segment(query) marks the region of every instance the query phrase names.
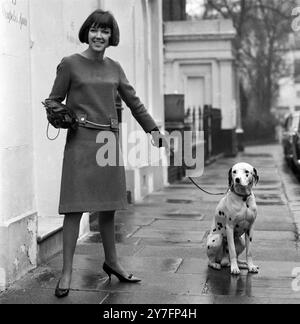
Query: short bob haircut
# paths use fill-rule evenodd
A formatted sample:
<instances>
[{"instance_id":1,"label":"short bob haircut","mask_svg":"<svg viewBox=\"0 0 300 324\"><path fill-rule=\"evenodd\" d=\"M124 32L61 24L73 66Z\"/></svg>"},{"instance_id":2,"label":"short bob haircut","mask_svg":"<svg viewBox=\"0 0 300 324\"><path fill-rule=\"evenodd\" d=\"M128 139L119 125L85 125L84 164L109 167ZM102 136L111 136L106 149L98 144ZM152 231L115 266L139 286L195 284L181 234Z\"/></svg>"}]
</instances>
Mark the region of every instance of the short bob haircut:
<instances>
[{"instance_id":1,"label":"short bob haircut","mask_svg":"<svg viewBox=\"0 0 300 324\"><path fill-rule=\"evenodd\" d=\"M79 39L81 43L84 43L89 44L88 39L88 34L91 27L107 27L111 29L112 33L109 43L110 46L116 46L119 44L120 34L118 25L116 20L112 14L108 11L104 11L100 9L99 9L90 14L86 20L83 24L79 32Z\"/></svg>"}]
</instances>

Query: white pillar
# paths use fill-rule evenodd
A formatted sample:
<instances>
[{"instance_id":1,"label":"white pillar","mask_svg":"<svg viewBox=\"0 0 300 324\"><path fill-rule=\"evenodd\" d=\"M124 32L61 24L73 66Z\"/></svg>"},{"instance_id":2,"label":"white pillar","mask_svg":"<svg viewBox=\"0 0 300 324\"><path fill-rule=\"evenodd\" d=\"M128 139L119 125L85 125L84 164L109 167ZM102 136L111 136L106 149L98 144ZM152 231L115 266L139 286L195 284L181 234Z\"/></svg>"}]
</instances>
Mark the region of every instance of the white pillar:
<instances>
[{"instance_id":1,"label":"white pillar","mask_svg":"<svg viewBox=\"0 0 300 324\"><path fill-rule=\"evenodd\" d=\"M220 74L221 100L222 120L222 129L235 129L237 125L236 124L237 119L236 116L236 102L234 97L236 96L234 77L233 64L232 60L220 61Z\"/></svg>"}]
</instances>

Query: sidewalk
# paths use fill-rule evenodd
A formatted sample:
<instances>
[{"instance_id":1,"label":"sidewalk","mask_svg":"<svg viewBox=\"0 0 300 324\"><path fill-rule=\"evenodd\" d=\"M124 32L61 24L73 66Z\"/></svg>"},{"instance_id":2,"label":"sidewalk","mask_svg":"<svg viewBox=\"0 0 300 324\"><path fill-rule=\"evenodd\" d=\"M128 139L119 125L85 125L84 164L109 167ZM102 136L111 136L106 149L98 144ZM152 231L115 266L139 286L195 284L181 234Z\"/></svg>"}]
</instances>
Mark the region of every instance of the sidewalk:
<instances>
[{"instance_id":1,"label":"sidewalk","mask_svg":"<svg viewBox=\"0 0 300 324\"><path fill-rule=\"evenodd\" d=\"M65 299L59 300L52 296L60 274L62 262L62 254L58 255L47 264L40 267L15 284L7 292L0 295L0 304L15 303L52 304L56 303L91 304L192 304L231 303L300 303L300 292L293 291L292 286L297 287L297 282L292 276L293 269L300 266L300 257L298 242L298 234L293 215L297 216L294 206L300 206L300 184L284 166L280 146L250 147L237 158L221 159L206 168L204 176L197 181L206 189L215 192L225 191L227 187L227 179L228 171L233 164L240 161L248 162L257 168L261 181L255 189L259 210L253 245L254 260L260 267L259 275L248 275L247 271L242 270L242 275L236 278L232 277L227 268L219 272L208 269L206 253L206 237L212 221L212 215L220 197L209 196L201 192L186 180L151 195L138 204L131 206L129 211L117 213L117 232L118 250L123 266L144 280L139 284L122 284L113 276L111 283L102 271L103 255L102 247L99 243L99 234L93 232L79 243L76 252L71 294Z\"/></svg>"}]
</instances>

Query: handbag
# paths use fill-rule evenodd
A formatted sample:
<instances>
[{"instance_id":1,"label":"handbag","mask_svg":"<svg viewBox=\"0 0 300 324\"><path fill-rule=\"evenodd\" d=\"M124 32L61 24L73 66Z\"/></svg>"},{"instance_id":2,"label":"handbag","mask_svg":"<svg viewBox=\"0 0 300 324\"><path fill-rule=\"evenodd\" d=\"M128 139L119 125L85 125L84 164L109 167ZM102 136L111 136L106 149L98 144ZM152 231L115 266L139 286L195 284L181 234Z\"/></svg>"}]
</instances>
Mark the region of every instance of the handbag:
<instances>
[{"instance_id":1,"label":"handbag","mask_svg":"<svg viewBox=\"0 0 300 324\"><path fill-rule=\"evenodd\" d=\"M53 127L57 128L70 129L68 128L75 129L78 127L78 120L76 114L69 108L65 105L61 103L54 100L48 99L46 99L44 103L43 101L42 103L46 109L47 114L47 118L49 122Z\"/></svg>"},{"instance_id":2,"label":"handbag","mask_svg":"<svg viewBox=\"0 0 300 324\"><path fill-rule=\"evenodd\" d=\"M60 130L55 138L50 138L48 135L49 128L49 124L51 124L54 128L59 129L69 129L76 130L78 126L78 119L74 111L73 111L65 105L61 103L54 100L48 99L47 99L42 103L46 110L48 122L47 135L48 139L53 140L55 140L58 136L60 132Z\"/></svg>"}]
</instances>

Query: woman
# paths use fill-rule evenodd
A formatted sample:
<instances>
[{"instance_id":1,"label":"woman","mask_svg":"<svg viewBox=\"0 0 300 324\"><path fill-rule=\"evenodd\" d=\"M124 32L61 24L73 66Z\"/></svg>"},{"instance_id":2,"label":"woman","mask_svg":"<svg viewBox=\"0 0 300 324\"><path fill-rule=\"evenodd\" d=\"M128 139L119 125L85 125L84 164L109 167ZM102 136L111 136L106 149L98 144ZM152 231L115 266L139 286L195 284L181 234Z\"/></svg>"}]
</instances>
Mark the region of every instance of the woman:
<instances>
[{"instance_id":1,"label":"woman","mask_svg":"<svg viewBox=\"0 0 300 324\"><path fill-rule=\"evenodd\" d=\"M145 131L152 134L155 146L167 146L166 141L162 144L159 138L159 132L156 124L136 95L135 91L128 81L120 64L105 56L106 49L110 46L117 46L119 42L119 30L117 22L110 12L95 10L86 20L80 29L79 36L80 41L89 45L84 52L65 57L58 66L56 78L50 95L48 99L60 102L67 98L66 105L73 110L82 122L76 130L68 130L64 155L59 210L59 214L65 214L63 229L63 266L62 275L56 287L55 294L59 299L69 294L72 273L73 259L79 232L80 220L84 212L99 212L99 224L105 255L103 269L110 278L113 273L121 282L136 283L141 280L126 272L118 260L115 243L114 218L116 210L126 209L127 203L124 166L109 166L101 167L97 164L96 157L99 146L96 140L97 136L102 129L113 131L118 141L118 133L116 129L117 114L115 102L118 93L131 110L132 114ZM119 151L117 147L117 155Z\"/></svg>"}]
</instances>

